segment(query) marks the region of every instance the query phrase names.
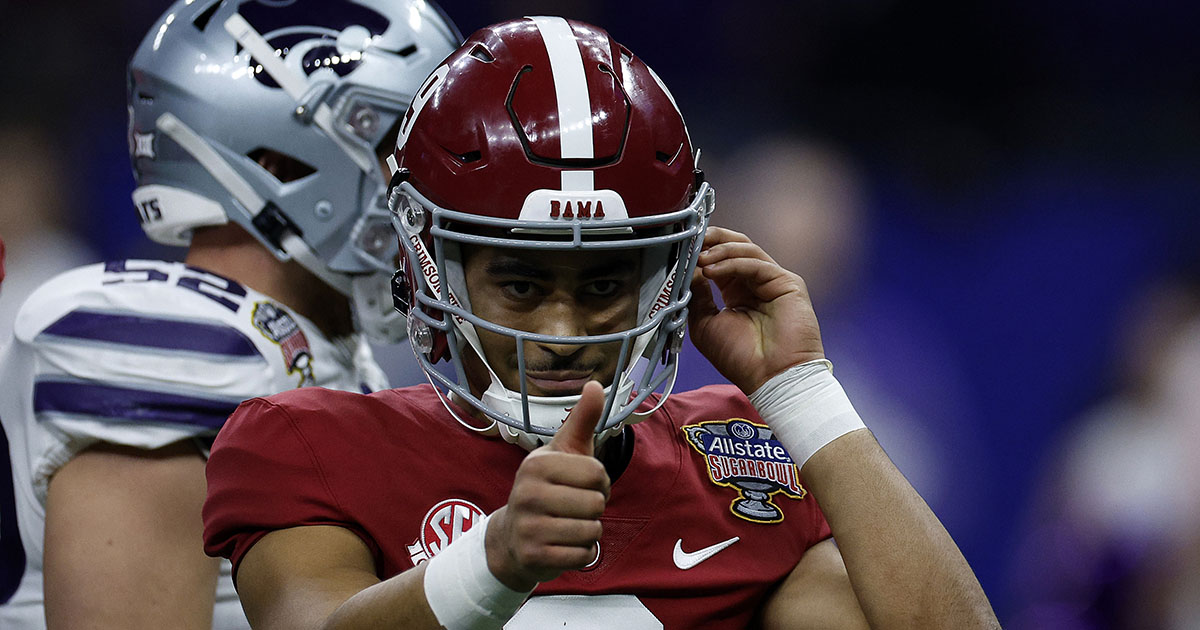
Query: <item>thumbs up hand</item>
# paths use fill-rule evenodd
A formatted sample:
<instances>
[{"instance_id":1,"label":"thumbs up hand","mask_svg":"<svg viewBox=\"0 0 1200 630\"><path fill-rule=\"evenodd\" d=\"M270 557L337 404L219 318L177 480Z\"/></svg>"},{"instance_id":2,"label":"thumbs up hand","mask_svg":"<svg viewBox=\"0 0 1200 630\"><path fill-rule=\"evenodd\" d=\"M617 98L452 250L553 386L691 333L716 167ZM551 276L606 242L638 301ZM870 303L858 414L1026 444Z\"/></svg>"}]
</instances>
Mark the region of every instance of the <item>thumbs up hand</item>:
<instances>
[{"instance_id":1,"label":"thumbs up hand","mask_svg":"<svg viewBox=\"0 0 1200 630\"><path fill-rule=\"evenodd\" d=\"M517 591L529 591L536 583L553 579L563 572L584 567L596 558L601 530L600 518L610 494L610 480L602 463L594 457L594 430L603 408L604 394L600 383L593 381L585 385L580 399L549 443L531 452L518 468L508 502L489 519L485 542L489 569L505 585Z\"/></svg>"}]
</instances>

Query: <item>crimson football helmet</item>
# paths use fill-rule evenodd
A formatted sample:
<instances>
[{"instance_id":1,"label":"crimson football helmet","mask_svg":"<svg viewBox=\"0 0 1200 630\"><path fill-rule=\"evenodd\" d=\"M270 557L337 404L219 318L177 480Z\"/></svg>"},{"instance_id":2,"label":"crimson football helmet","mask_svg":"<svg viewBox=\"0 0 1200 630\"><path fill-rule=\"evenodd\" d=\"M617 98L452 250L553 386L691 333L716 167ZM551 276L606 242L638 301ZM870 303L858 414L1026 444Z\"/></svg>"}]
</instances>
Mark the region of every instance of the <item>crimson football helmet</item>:
<instances>
[{"instance_id":1,"label":"crimson football helmet","mask_svg":"<svg viewBox=\"0 0 1200 630\"><path fill-rule=\"evenodd\" d=\"M579 396L545 397L527 395L523 342L550 344L622 344L614 383L607 384L604 412L596 430L602 440L649 413L642 404L657 389L669 395L685 330L689 286L715 196L696 165L686 125L672 96L655 72L601 28L560 17L530 17L494 25L476 32L425 80L400 124L389 201L404 253L392 286L397 308L408 315L409 335L421 364L435 387L448 389L488 416L506 439L532 449L554 434ZM636 248L643 259L636 326L622 332L588 336L542 335L496 324L473 314L463 275L461 246L485 245L509 248L590 251ZM513 337L517 350L520 391L506 389L482 351L477 328ZM470 392L461 358L468 345L482 358L491 375L491 385L479 397ZM450 369L434 369L444 359Z\"/></svg>"}]
</instances>

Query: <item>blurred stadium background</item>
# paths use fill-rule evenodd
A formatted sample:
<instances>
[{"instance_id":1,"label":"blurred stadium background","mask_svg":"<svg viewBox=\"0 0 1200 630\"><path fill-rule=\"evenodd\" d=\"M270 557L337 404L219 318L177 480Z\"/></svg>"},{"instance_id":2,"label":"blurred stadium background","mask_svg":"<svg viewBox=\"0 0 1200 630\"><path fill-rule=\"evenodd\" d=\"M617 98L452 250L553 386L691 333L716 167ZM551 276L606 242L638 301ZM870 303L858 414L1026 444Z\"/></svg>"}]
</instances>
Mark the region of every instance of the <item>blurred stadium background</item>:
<instances>
[{"instance_id":1,"label":"blurred stadium background","mask_svg":"<svg viewBox=\"0 0 1200 630\"><path fill-rule=\"evenodd\" d=\"M465 34L493 21L528 14L559 14L600 24L657 70L676 95L719 197L715 222L745 230L810 282L830 357L862 415L955 536L1008 628L1196 628L1200 622L1200 467L1192 453L1200 443L1200 272L1196 246L1200 228L1200 50L1195 36L1200 4L1154 0L1137 3L1095 2L845 0L838 2L446 1L443 6ZM130 256L179 258L182 252L152 246L138 229L126 152L125 62L166 1L51 2L7 0L0 54L0 234L9 248L9 274L0 303L0 326L9 326L18 298L55 272L84 262ZM418 381L402 350L383 353L396 385ZM682 379L688 386L710 382L717 375L690 350L695 360Z\"/></svg>"}]
</instances>

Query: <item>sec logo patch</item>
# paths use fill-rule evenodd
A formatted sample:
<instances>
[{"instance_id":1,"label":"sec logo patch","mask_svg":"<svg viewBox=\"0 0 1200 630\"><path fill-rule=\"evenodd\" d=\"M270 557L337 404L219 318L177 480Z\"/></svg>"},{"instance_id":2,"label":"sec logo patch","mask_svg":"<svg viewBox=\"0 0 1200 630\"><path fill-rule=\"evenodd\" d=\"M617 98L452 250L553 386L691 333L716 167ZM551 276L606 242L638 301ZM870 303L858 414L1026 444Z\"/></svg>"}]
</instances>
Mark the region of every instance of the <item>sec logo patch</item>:
<instances>
[{"instance_id":1,"label":"sec logo patch","mask_svg":"<svg viewBox=\"0 0 1200 630\"><path fill-rule=\"evenodd\" d=\"M407 547L414 566L431 558L482 520L484 513L478 506L464 499L448 499L440 502L431 508L424 517L418 539Z\"/></svg>"}]
</instances>

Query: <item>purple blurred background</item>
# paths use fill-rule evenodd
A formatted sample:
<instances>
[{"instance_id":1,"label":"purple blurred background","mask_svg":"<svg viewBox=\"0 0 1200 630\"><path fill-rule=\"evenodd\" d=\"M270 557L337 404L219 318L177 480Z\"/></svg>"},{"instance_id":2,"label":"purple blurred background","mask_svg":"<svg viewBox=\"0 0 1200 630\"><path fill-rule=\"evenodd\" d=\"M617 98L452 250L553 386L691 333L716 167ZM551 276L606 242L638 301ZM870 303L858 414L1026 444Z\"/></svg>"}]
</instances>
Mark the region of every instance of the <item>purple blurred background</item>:
<instances>
[{"instance_id":1,"label":"purple blurred background","mask_svg":"<svg viewBox=\"0 0 1200 630\"><path fill-rule=\"evenodd\" d=\"M1186 456L1200 444L1200 375L1196 340L1200 170L1200 4L1149 0L1142 3L858 0L751 3L508 0L443 3L465 34L493 21L531 14L560 14L599 24L651 65L674 92L719 198L715 222L745 230L810 282L830 358L865 419L957 539L1008 628L1200 628L1200 577L1179 558L1200 558L1196 492L1200 475ZM141 234L129 196L133 184L126 156L125 62L165 2L52 3L5 1L0 139L0 231L10 256L0 325L9 325L17 296L66 266L105 258L139 256L178 258L183 252L155 247ZM681 380L695 386L718 377L690 348L692 362ZM395 384L417 382L401 351L387 363Z\"/></svg>"}]
</instances>

